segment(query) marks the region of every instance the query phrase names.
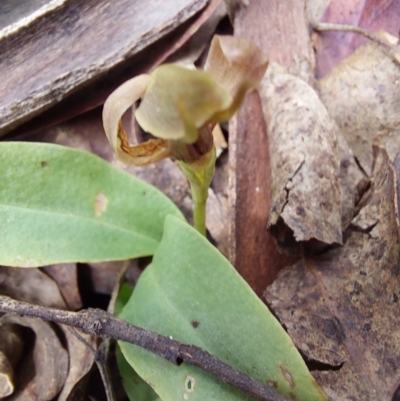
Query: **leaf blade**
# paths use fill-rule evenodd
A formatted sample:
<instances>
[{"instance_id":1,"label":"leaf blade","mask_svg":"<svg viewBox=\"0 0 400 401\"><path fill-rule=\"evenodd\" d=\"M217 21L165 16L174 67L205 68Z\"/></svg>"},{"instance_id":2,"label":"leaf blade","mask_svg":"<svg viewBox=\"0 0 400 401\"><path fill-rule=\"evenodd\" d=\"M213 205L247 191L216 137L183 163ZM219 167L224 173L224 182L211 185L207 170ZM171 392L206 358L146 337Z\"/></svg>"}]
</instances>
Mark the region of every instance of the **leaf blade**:
<instances>
[{"instance_id":1,"label":"leaf blade","mask_svg":"<svg viewBox=\"0 0 400 401\"><path fill-rule=\"evenodd\" d=\"M163 238L154 256L152 264L146 268L120 317L134 324L173 338L181 342L200 346L232 366L261 382L273 385L284 394L294 396L296 400L327 400L312 377L290 339L277 321L223 256L189 226L167 216ZM143 378L148 381L164 401L172 401L183 398L193 401L211 399L217 399L222 401L245 400L250 399L231 387L223 384L214 377L194 367L183 364L177 367L133 345L120 343L121 349L126 359ZM194 380L194 391L189 391L187 387L188 376Z\"/></svg>"},{"instance_id":2,"label":"leaf blade","mask_svg":"<svg viewBox=\"0 0 400 401\"><path fill-rule=\"evenodd\" d=\"M1 179L0 192L0 236L2 243L0 250L0 263L8 266L32 267L61 262L120 260L152 254L162 236L162 227L166 214L183 217L175 205L163 194L149 185L113 167L104 161L88 153L55 145L12 142L0 144L0 175Z\"/></svg>"}]
</instances>

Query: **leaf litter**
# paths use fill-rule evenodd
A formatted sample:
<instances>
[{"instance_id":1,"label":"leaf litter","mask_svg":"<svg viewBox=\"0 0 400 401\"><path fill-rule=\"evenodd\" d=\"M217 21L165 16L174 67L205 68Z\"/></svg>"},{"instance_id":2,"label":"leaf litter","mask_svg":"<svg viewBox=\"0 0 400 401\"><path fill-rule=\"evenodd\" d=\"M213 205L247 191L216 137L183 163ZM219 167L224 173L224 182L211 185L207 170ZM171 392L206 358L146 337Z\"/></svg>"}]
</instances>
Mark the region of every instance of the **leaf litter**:
<instances>
[{"instance_id":1,"label":"leaf litter","mask_svg":"<svg viewBox=\"0 0 400 401\"><path fill-rule=\"evenodd\" d=\"M316 239L324 245L343 243L343 247L335 246L318 255L304 254L300 262L283 270L276 281L265 293L268 301L298 347L309 361L317 362L313 374L332 400L400 400L400 386L396 371L400 368L398 321L395 317L399 315L398 224L397 188L400 182L399 129L399 95L398 84L399 66L378 44L368 42L319 83L320 102L313 88L283 71L276 74L275 78L284 76L289 87L286 94L295 103L302 100L308 104L310 96L318 106L310 111L305 127L315 120L320 127L312 132L308 129L305 149L300 152L296 141L305 137L292 132L298 123L299 109L294 108L281 131L271 122L285 99L269 95L263 106L270 125L269 134L271 156L276 155L272 161L275 192L275 209L287 212L281 216L270 217L270 222L288 222L289 230L282 231L277 241L289 235L293 241L285 247L291 253L299 245L306 245ZM105 142L95 111L38 133L41 140L65 144L91 151L116 163ZM160 186L187 214L191 207L185 180L179 181L176 165L169 161L156 167L157 171L129 168L130 172ZM70 366L66 383L58 400L68 399L68 395L91 367L94 356L71 332L63 331L69 352ZM72 279L68 285L57 284L53 289L57 295L45 297L47 284L39 290L15 290L14 298L21 299L21 294L33 292L22 299L50 306L59 303L72 309L78 308L81 302L73 297L80 292ZM226 186L223 191L211 196L215 218L208 226L221 237L226 248L226 205L218 199L225 197ZM310 203L310 199L329 204L333 213L318 214ZM192 60L191 54L199 55L204 47L200 41L185 55ZM320 129L326 131L322 146L313 142ZM286 156L289 168L279 171L278 166ZM308 212L304 217L297 213L299 206ZM299 87L308 95L304 97L292 87ZM64 345L54 347L61 356ZM293 118L293 127L284 132ZM22 288L30 281L27 277L23 282ZM317 176L322 170L325 180ZM23 274L38 269L23 270ZM296 203L302 198L303 204Z\"/></svg>"},{"instance_id":2,"label":"leaf litter","mask_svg":"<svg viewBox=\"0 0 400 401\"><path fill-rule=\"evenodd\" d=\"M397 57L399 45L390 36L387 48L369 41L320 81L320 96L330 116L336 123L341 152L340 175L342 193L342 226L343 246L334 246L323 252L313 253L305 252L299 262L282 270L277 279L265 292L267 302L287 329L288 333L314 369L312 373L331 400L373 400L390 401L398 400L400 392L400 345L399 295L400 281L399 256L398 173L400 144L399 133L400 71ZM387 34L381 34L382 39L387 40ZM324 201L319 197L314 201Z\"/></svg>"}]
</instances>

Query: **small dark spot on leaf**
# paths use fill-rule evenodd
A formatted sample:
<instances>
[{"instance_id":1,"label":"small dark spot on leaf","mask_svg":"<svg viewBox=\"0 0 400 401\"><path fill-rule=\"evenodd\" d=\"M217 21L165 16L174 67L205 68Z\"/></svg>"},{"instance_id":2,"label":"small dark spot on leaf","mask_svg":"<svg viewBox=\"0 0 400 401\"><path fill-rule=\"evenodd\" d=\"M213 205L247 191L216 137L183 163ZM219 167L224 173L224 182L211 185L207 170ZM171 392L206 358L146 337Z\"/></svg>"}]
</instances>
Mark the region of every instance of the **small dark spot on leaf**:
<instances>
[{"instance_id":1,"label":"small dark spot on leaf","mask_svg":"<svg viewBox=\"0 0 400 401\"><path fill-rule=\"evenodd\" d=\"M46 161L42 161L41 163L41 167L43 168L47 167L47 162Z\"/></svg>"},{"instance_id":2,"label":"small dark spot on leaf","mask_svg":"<svg viewBox=\"0 0 400 401\"><path fill-rule=\"evenodd\" d=\"M183 363L183 359L178 357L176 360L176 365L179 366Z\"/></svg>"},{"instance_id":3,"label":"small dark spot on leaf","mask_svg":"<svg viewBox=\"0 0 400 401\"><path fill-rule=\"evenodd\" d=\"M313 351L315 349L315 345L311 343L307 343L307 348L308 346L309 350Z\"/></svg>"},{"instance_id":4,"label":"small dark spot on leaf","mask_svg":"<svg viewBox=\"0 0 400 401\"><path fill-rule=\"evenodd\" d=\"M193 327L194 328L200 327L199 326L200 324L201 323L195 320L194 319L191 323Z\"/></svg>"},{"instance_id":5,"label":"small dark spot on leaf","mask_svg":"<svg viewBox=\"0 0 400 401\"><path fill-rule=\"evenodd\" d=\"M365 323L363 326L362 330L368 332L371 330L371 326L370 323Z\"/></svg>"},{"instance_id":6,"label":"small dark spot on leaf","mask_svg":"<svg viewBox=\"0 0 400 401\"><path fill-rule=\"evenodd\" d=\"M271 387L276 388L278 387L278 385L277 381L267 381L267 385Z\"/></svg>"},{"instance_id":7,"label":"small dark spot on leaf","mask_svg":"<svg viewBox=\"0 0 400 401\"><path fill-rule=\"evenodd\" d=\"M296 214L303 217L306 215L305 209L303 207L299 206L296 209Z\"/></svg>"},{"instance_id":8,"label":"small dark spot on leaf","mask_svg":"<svg viewBox=\"0 0 400 401\"><path fill-rule=\"evenodd\" d=\"M142 194L144 196L148 193L145 191L143 191Z\"/></svg>"},{"instance_id":9,"label":"small dark spot on leaf","mask_svg":"<svg viewBox=\"0 0 400 401\"><path fill-rule=\"evenodd\" d=\"M339 344L343 342L345 340L345 336L342 325L341 324L339 320L335 317L332 319L325 319L324 322L323 328L323 332L326 336L336 340Z\"/></svg>"},{"instance_id":10,"label":"small dark spot on leaf","mask_svg":"<svg viewBox=\"0 0 400 401\"><path fill-rule=\"evenodd\" d=\"M352 297L355 297L361 294L362 292L362 285L356 281L355 281L353 285L353 289L350 293L351 298Z\"/></svg>"},{"instance_id":11,"label":"small dark spot on leaf","mask_svg":"<svg viewBox=\"0 0 400 401\"><path fill-rule=\"evenodd\" d=\"M195 388L195 379L191 376L187 376L185 380L185 390L190 393L191 392L193 392Z\"/></svg>"},{"instance_id":12,"label":"small dark spot on leaf","mask_svg":"<svg viewBox=\"0 0 400 401\"><path fill-rule=\"evenodd\" d=\"M390 356L387 360L388 363L391 367L394 372L398 371L397 370L396 360L394 358L390 358Z\"/></svg>"},{"instance_id":13,"label":"small dark spot on leaf","mask_svg":"<svg viewBox=\"0 0 400 401\"><path fill-rule=\"evenodd\" d=\"M351 164L349 159L345 159L341 161L341 167L346 168L348 168L350 165Z\"/></svg>"}]
</instances>

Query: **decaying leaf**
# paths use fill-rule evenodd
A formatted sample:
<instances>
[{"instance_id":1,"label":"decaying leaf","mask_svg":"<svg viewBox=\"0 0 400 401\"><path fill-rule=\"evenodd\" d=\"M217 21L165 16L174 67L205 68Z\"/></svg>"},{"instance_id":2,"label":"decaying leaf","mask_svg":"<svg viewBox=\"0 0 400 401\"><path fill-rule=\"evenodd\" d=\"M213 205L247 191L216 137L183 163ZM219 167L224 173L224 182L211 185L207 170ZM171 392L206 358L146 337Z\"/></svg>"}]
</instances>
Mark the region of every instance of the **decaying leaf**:
<instances>
[{"instance_id":1,"label":"decaying leaf","mask_svg":"<svg viewBox=\"0 0 400 401\"><path fill-rule=\"evenodd\" d=\"M400 45L394 45L397 39L381 33L381 39L387 42L390 50L374 42L369 41L341 63L320 81L321 98L331 116L338 124L350 145L359 163L367 175L370 175L373 167L373 158L372 145L383 138L400 131L400 63L394 59L393 54L400 53Z\"/></svg>"},{"instance_id":2,"label":"decaying leaf","mask_svg":"<svg viewBox=\"0 0 400 401\"><path fill-rule=\"evenodd\" d=\"M343 134L338 127L336 131L338 143L338 149L340 160L340 176L342 216L342 232L348 227L356 212L359 203L370 182L358 165L356 159Z\"/></svg>"},{"instance_id":3,"label":"decaying leaf","mask_svg":"<svg viewBox=\"0 0 400 401\"><path fill-rule=\"evenodd\" d=\"M22 269L0 266L0 293L22 301L29 302L50 307L65 309L66 306L59 289L57 285L49 276L37 269Z\"/></svg>"},{"instance_id":4,"label":"decaying leaf","mask_svg":"<svg viewBox=\"0 0 400 401\"><path fill-rule=\"evenodd\" d=\"M91 370L96 357L95 352L97 349L97 338L80 332L79 335L85 342L78 338L73 329L65 326L61 326L66 340L66 345L69 356L69 366L67 371L68 373L62 390L57 399L57 401L74 401L75 399L79 399L78 394L82 394L85 389L85 378L89 372Z\"/></svg>"},{"instance_id":5,"label":"decaying leaf","mask_svg":"<svg viewBox=\"0 0 400 401\"><path fill-rule=\"evenodd\" d=\"M335 126L315 91L301 79L286 73L275 66L269 69L261 84L260 92L264 115L268 129L269 148L271 163L271 203L268 226L276 235L279 243L283 245L293 237L297 241L305 241L315 239L325 244L342 243L341 220L341 195L339 173L339 156Z\"/></svg>"},{"instance_id":6,"label":"decaying leaf","mask_svg":"<svg viewBox=\"0 0 400 401\"><path fill-rule=\"evenodd\" d=\"M209 43L215 31L218 24L227 14L227 8L224 2L221 0L220 1L214 12L210 16L184 45L181 49L171 55L166 61L167 63L190 64L194 64L198 59Z\"/></svg>"},{"instance_id":7,"label":"decaying leaf","mask_svg":"<svg viewBox=\"0 0 400 401\"><path fill-rule=\"evenodd\" d=\"M396 217L397 209L395 179L387 153L381 148L375 148L375 159L372 180L373 191L369 202L352 221L352 225L344 234L344 246L330 251L318 257L306 257L299 263L283 270L276 281L268 288L265 294L267 300L281 321L287 328L289 334L295 343L310 360L322 362L333 368L313 371L314 375L332 400L398 401L400 358L400 280L399 261L400 253L398 221Z\"/></svg>"},{"instance_id":8,"label":"decaying leaf","mask_svg":"<svg viewBox=\"0 0 400 401\"><path fill-rule=\"evenodd\" d=\"M23 342L20 329L16 324L4 324L0 323L0 399L1 399L10 395L14 392L14 369L21 357L23 350Z\"/></svg>"},{"instance_id":9,"label":"decaying leaf","mask_svg":"<svg viewBox=\"0 0 400 401\"><path fill-rule=\"evenodd\" d=\"M10 399L14 401L40 401L51 400L62 390L57 401L74 399L69 397L85 388L81 384L93 365L95 355L93 351L97 349L96 339L80 334L85 339L86 344L80 340L71 330L65 327L56 327L40 320L24 318L15 319L7 316L4 322L11 323L18 328L27 327L35 332L33 353L27 353L27 343L22 344L24 348L19 363L15 369L15 394ZM67 309L67 305L76 307L81 303L76 282L76 273L73 266L43 267L46 273L38 269L22 269L7 267L0 267L0 293L24 301L46 306ZM6 350L11 351L12 358L18 359L19 350L20 346L16 343L9 347L3 337L3 328L11 324L1 324L0 329L0 378L1 374L2 346L6 345ZM58 277L60 289L50 276L50 273ZM16 363L8 357L11 367ZM74 277L76 287L73 286ZM79 297L73 299L74 294ZM90 344L91 348L86 345Z\"/></svg>"},{"instance_id":10,"label":"decaying leaf","mask_svg":"<svg viewBox=\"0 0 400 401\"><path fill-rule=\"evenodd\" d=\"M61 294L69 310L77 310L82 308L82 302L78 287L77 266L75 263L67 263L61 264L47 266L40 269L44 272L54 280L57 284L59 288Z\"/></svg>"},{"instance_id":11,"label":"decaying leaf","mask_svg":"<svg viewBox=\"0 0 400 401\"><path fill-rule=\"evenodd\" d=\"M352 0L343 1L339 0L308 0L309 5L313 7L312 3L326 3L327 7L322 17L322 21L326 23L343 24L362 28L370 32L374 32L380 29L384 29L396 37L399 31L399 22L400 2L397 0L388 0L382 1L370 0L366 1ZM329 31L320 33L321 45L317 52L317 69L316 73L317 77L322 77L328 73L332 68L355 51L360 46L364 44L367 40L364 36L350 32L336 31ZM311 22L320 22L320 19L314 20Z\"/></svg>"},{"instance_id":12,"label":"decaying leaf","mask_svg":"<svg viewBox=\"0 0 400 401\"><path fill-rule=\"evenodd\" d=\"M35 338L32 352L24 356L22 361L19 364L15 372L16 390L8 399L10 401L51 401L61 390L64 384L68 370L68 355L53 327L48 323L41 320L18 316L4 315L2 318L2 322L19 325L32 330Z\"/></svg>"}]
</instances>

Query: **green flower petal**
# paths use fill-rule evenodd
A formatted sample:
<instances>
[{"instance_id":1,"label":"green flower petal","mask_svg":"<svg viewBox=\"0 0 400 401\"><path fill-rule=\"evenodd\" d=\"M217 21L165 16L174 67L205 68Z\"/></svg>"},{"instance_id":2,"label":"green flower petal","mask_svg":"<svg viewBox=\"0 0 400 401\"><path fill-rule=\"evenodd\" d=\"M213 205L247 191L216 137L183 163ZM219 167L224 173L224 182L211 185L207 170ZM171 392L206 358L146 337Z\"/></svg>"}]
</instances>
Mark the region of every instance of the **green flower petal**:
<instances>
[{"instance_id":1,"label":"green flower petal","mask_svg":"<svg viewBox=\"0 0 400 401\"><path fill-rule=\"evenodd\" d=\"M232 102L231 96L212 78L211 74L203 71L187 69L181 66L170 64L165 64L155 69L151 75L152 80L149 85L140 105L135 114L138 123L144 130L159 138L171 140L181 140L187 143L194 143L198 136L198 129L208 122L216 112L226 109Z\"/></svg>"}]
</instances>

